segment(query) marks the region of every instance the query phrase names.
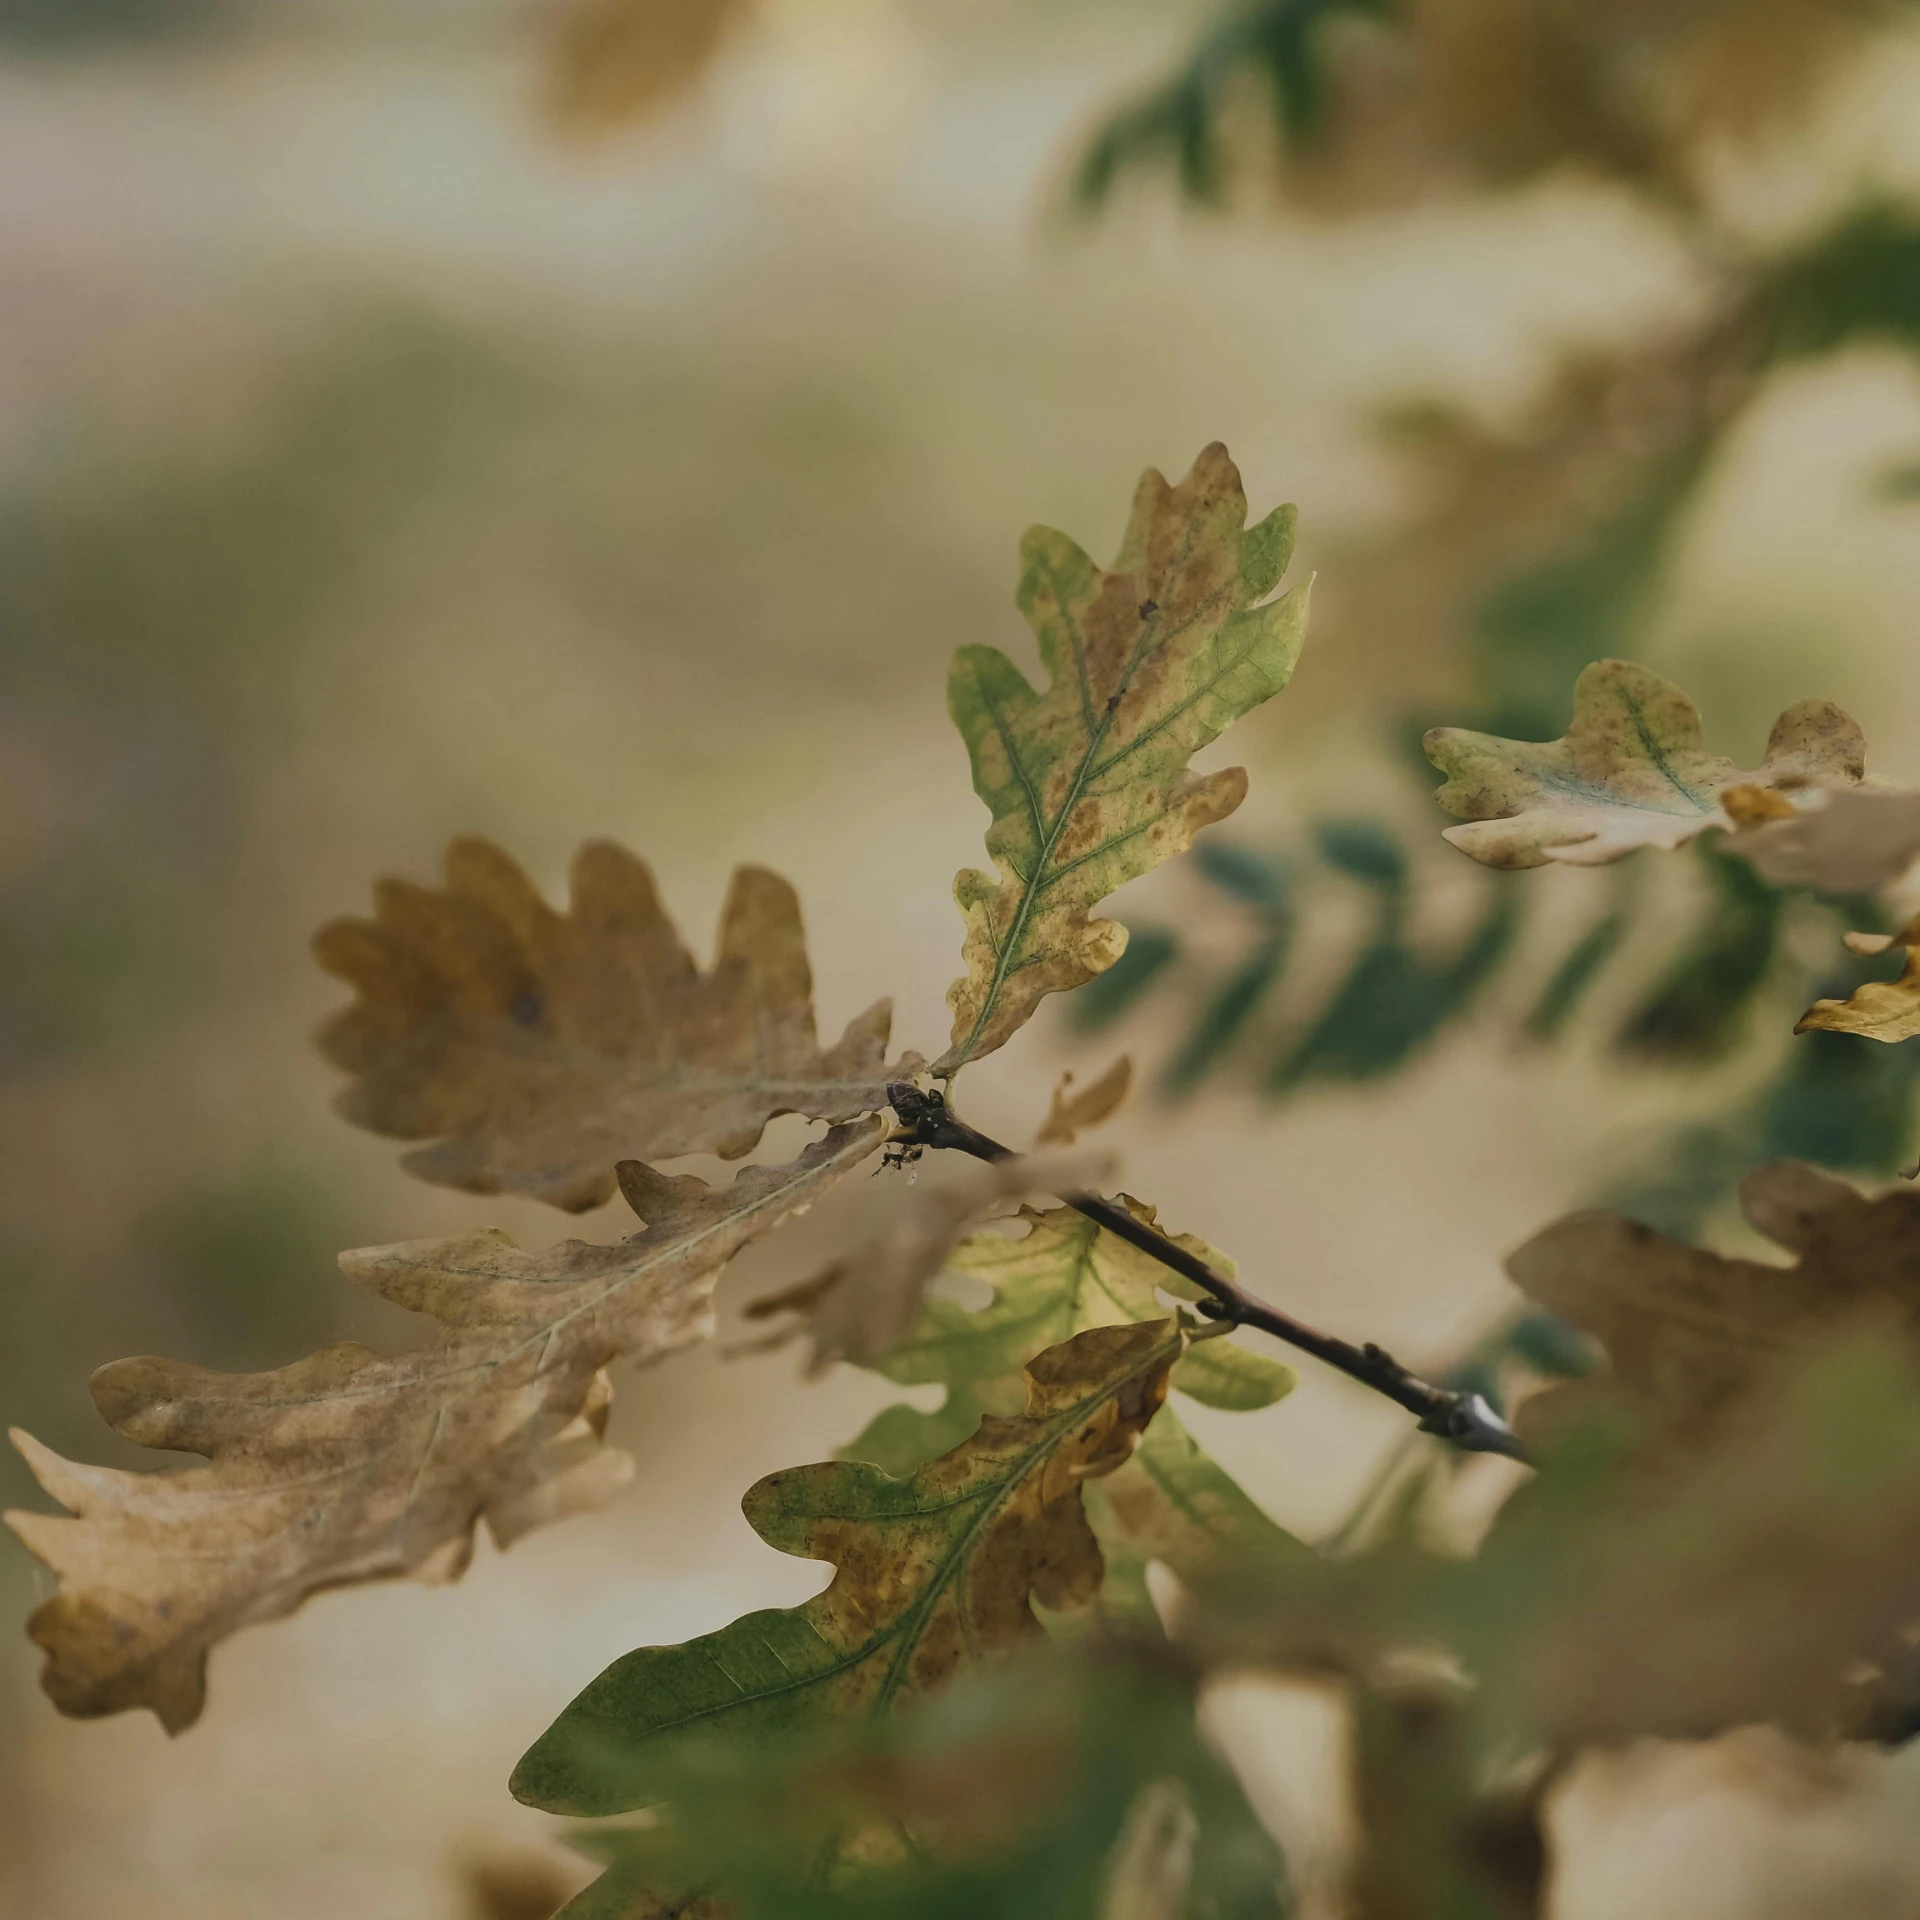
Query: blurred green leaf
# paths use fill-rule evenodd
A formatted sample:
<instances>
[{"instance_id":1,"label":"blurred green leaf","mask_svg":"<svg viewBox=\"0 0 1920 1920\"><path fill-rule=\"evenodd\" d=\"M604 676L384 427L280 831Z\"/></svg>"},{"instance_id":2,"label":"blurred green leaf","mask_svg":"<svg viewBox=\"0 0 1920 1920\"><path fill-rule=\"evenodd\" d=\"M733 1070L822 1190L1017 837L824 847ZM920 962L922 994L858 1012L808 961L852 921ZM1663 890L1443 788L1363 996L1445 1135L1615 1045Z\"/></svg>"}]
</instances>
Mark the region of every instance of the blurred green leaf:
<instances>
[{"instance_id":1,"label":"blurred green leaf","mask_svg":"<svg viewBox=\"0 0 1920 1920\"><path fill-rule=\"evenodd\" d=\"M1282 1053L1262 1085L1269 1097L1279 1097L1311 1081L1360 1082L1395 1072L1467 1009L1511 950L1520 924L1521 903L1510 875L1493 877L1476 922L1451 953L1434 956L1409 946L1403 935L1397 893L1387 895L1375 933L1305 1032Z\"/></svg>"},{"instance_id":2,"label":"blurred green leaf","mask_svg":"<svg viewBox=\"0 0 1920 1920\"><path fill-rule=\"evenodd\" d=\"M1230 88L1247 76L1266 88L1276 127L1292 145L1311 144L1325 122L1326 84L1319 43L1323 22L1340 13L1383 18L1390 12L1385 0L1232 0L1173 77L1116 111L1084 150L1073 178L1072 197L1083 210L1094 210L1106 203L1123 173L1172 161L1183 195L1203 203L1219 200L1228 170L1219 123Z\"/></svg>"},{"instance_id":3,"label":"blurred green leaf","mask_svg":"<svg viewBox=\"0 0 1920 1920\"><path fill-rule=\"evenodd\" d=\"M1543 1042L1557 1040L1613 957L1623 945L1632 926L1632 915L1623 907L1615 907L1597 917L1576 940L1552 972L1522 1027L1527 1038Z\"/></svg>"},{"instance_id":4,"label":"blurred green leaf","mask_svg":"<svg viewBox=\"0 0 1920 1920\"><path fill-rule=\"evenodd\" d=\"M1782 929L1785 894L1761 879L1749 861L1724 854L1708 842L1695 842L1695 859L1711 883L1710 899L1673 963L1626 1017L1612 1039L1614 1050L1629 1057L1701 1062L1724 1056L1743 1036L1755 999L1772 972Z\"/></svg>"},{"instance_id":5,"label":"blurred green leaf","mask_svg":"<svg viewBox=\"0 0 1920 1920\"><path fill-rule=\"evenodd\" d=\"M1166 1664L1110 1647L1035 1652L1000 1673L970 1678L907 1716L827 1728L762 1744L716 1743L685 1751L671 1779L673 1810L650 1829L580 1829L575 1844L611 1866L603 1878L565 1910L565 1920L664 1920L675 1911L706 1920L709 1907L679 1905L694 1888L737 1920L1116 1920L1119 1888L1140 1875L1140 1814L1172 1793L1192 1823L1189 1874L1174 1909L1180 1920L1280 1920L1289 1909L1282 1856L1250 1808L1241 1784L1196 1725L1193 1681Z\"/></svg>"}]
</instances>

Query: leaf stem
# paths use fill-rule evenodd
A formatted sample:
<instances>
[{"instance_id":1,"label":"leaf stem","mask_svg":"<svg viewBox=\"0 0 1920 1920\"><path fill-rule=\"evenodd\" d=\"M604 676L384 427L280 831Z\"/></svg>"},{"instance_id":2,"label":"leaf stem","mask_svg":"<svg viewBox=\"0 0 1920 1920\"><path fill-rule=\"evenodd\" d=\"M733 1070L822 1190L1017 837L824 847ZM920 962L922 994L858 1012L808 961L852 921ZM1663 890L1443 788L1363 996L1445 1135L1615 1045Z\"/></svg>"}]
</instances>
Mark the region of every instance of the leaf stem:
<instances>
[{"instance_id":1,"label":"leaf stem","mask_svg":"<svg viewBox=\"0 0 1920 1920\"><path fill-rule=\"evenodd\" d=\"M1419 1378L1376 1344L1357 1345L1314 1329L1265 1302L1129 1212L1096 1194L1061 1194L1068 1205L1203 1289L1211 1297L1198 1308L1207 1318L1257 1328L1317 1358L1416 1415L1421 1429L1446 1439L1464 1451L1497 1453L1525 1461L1526 1451L1506 1423L1479 1394L1439 1388ZM1013 1158L1013 1150L974 1129L949 1109L943 1094L898 1082L888 1087L888 1099L901 1124L895 1144L959 1151L989 1162Z\"/></svg>"}]
</instances>

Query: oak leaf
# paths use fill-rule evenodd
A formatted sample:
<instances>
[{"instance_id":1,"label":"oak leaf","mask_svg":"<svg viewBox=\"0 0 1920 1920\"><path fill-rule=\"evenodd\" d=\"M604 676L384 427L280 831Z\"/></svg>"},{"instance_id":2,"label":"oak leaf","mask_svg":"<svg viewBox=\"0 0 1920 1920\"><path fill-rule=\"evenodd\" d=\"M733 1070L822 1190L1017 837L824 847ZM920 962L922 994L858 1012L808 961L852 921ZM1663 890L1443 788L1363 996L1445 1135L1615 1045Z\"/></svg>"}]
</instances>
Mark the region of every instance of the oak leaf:
<instances>
[{"instance_id":1,"label":"oak leaf","mask_svg":"<svg viewBox=\"0 0 1920 1920\"><path fill-rule=\"evenodd\" d=\"M93 1396L110 1425L144 1446L206 1455L206 1466L137 1474L71 1463L18 1431L13 1438L43 1487L75 1517L10 1512L6 1523L61 1579L61 1591L34 1614L28 1629L49 1656L43 1684L63 1712L92 1716L147 1705L176 1733L201 1712L209 1648L242 1626L283 1616L321 1588L408 1574L444 1581L463 1571L481 1518L503 1547L534 1526L598 1502L623 1482L632 1463L602 1443L612 1361L656 1359L709 1333L714 1279L732 1255L826 1192L876 1150L883 1128L877 1120L840 1127L786 1165L748 1167L726 1189L623 1162L620 1182L645 1229L611 1246L571 1241L531 1254L495 1230L343 1253L347 1277L442 1324L436 1341L393 1356L343 1342L267 1374L224 1374L154 1357L119 1361L94 1374Z\"/></svg>"},{"instance_id":2,"label":"oak leaf","mask_svg":"<svg viewBox=\"0 0 1920 1920\"><path fill-rule=\"evenodd\" d=\"M1048 993L1075 988L1113 965L1126 945L1125 928L1090 916L1090 909L1127 882L1185 849L1199 830L1231 814L1247 790L1243 768L1195 776L1187 762L1231 722L1287 685L1306 633L1307 593L1301 586L1269 602L1291 556L1295 510L1283 506L1249 529L1240 477L1222 445L1211 445L1176 487L1152 469L1142 477L1115 567L1104 572L1066 535L1037 526L1024 539L1018 601L1036 635L1049 684L1038 693L1006 655L986 645L961 648L949 676L949 710L969 749L975 789L993 814L986 841L997 872L962 871L954 892L966 920L965 973L951 986L952 1044L933 1069L944 1076L1005 1043Z\"/></svg>"},{"instance_id":3,"label":"oak leaf","mask_svg":"<svg viewBox=\"0 0 1920 1920\"><path fill-rule=\"evenodd\" d=\"M1821 1030L1843 1032L1892 1044L1920 1035L1920 917L1915 918L1893 935L1847 933L1844 943L1856 953L1872 957L1899 946L1905 954L1904 971L1892 982L1867 982L1856 988L1846 1000L1820 999L1798 1022L1795 1031Z\"/></svg>"},{"instance_id":4,"label":"oak leaf","mask_svg":"<svg viewBox=\"0 0 1920 1920\"><path fill-rule=\"evenodd\" d=\"M1831 702L1807 701L1790 708L1775 722L1761 766L1750 773L1703 749L1699 711L1687 695L1648 669L1616 659L1588 665L1577 682L1570 730L1560 740L1534 744L1453 728L1435 728L1426 735L1427 755L1448 778L1435 795L1444 809L1470 823L1445 830L1444 838L1481 863L1494 868L1528 868L1554 861L1587 866L1609 864L1644 846L1678 848L1709 827L1731 827L1721 797L1732 787L1786 795L1858 785L1864 776L1865 743L1856 723Z\"/></svg>"},{"instance_id":5,"label":"oak leaf","mask_svg":"<svg viewBox=\"0 0 1920 1920\"><path fill-rule=\"evenodd\" d=\"M419 1178L473 1192L518 1192L578 1211L612 1197L615 1162L713 1152L732 1159L752 1150L770 1118L788 1111L836 1123L884 1108L888 1080L909 1078L922 1064L916 1055L885 1063L891 1007L883 1000L853 1021L832 1049L817 1046L800 906L789 884L761 867L737 869L723 909L716 964L703 974L663 912L647 866L611 843L587 843L573 861L570 910L556 914L510 858L486 841L467 837L450 845L442 891L388 879L376 886L374 919L333 921L314 941L319 964L358 989L358 1002L333 1016L318 1035L322 1054L356 1078L337 1103L348 1120L388 1137L436 1141L402 1159Z\"/></svg>"},{"instance_id":6,"label":"oak leaf","mask_svg":"<svg viewBox=\"0 0 1920 1920\"><path fill-rule=\"evenodd\" d=\"M1651 1441L1696 1448L1710 1441L1733 1413L1773 1385L1781 1374L1866 1311L1880 1310L1920 1334L1920 1192L1902 1187L1872 1198L1799 1162L1777 1162L1754 1171L1741 1183L1741 1204L1751 1225L1796 1259L1786 1266L1689 1247L1624 1216L1599 1211L1576 1214L1540 1232L1508 1258L1507 1273L1524 1294L1598 1340L1612 1362L1608 1373L1553 1389L1522 1408L1523 1427L1604 1400L1623 1403L1638 1417Z\"/></svg>"},{"instance_id":7,"label":"oak leaf","mask_svg":"<svg viewBox=\"0 0 1920 1920\"><path fill-rule=\"evenodd\" d=\"M817 1374L840 1359L865 1365L909 1336L928 1291L962 1237L1012 1200L1031 1193L1075 1193L1098 1187L1112 1172L1111 1162L1102 1156L1056 1149L990 1162L971 1160L938 1169L932 1178L899 1184L877 1197L873 1219L846 1253L798 1284L750 1303L744 1317L760 1321L786 1313L802 1314L813 1338L810 1371Z\"/></svg>"},{"instance_id":8,"label":"oak leaf","mask_svg":"<svg viewBox=\"0 0 1920 1920\"><path fill-rule=\"evenodd\" d=\"M1881 1674L1909 1656L1920 1604L1920 1396L1911 1348L1870 1313L1824 1331L1781 1361L1768 1394L1742 1404L1689 1469L1609 1488L1570 1460L1547 1459L1545 1475L1503 1514L1485 1548L1475 1620L1476 1670L1493 1678L1510 1712L1559 1747L1656 1737L1697 1738L1767 1721L1814 1741L1852 1732ZM1501 1600L1532 1587L1533 1630L1521 1636Z\"/></svg>"},{"instance_id":9,"label":"oak leaf","mask_svg":"<svg viewBox=\"0 0 1920 1920\"><path fill-rule=\"evenodd\" d=\"M1155 1319L1164 1313L1158 1294L1197 1300L1200 1291L1145 1253L1068 1207L1045 1211L1023 1210L1021 1238L984 1230L960 1244L948 1261L949 1270L992 1288L992 1301L976 1310L937 1296L928 1301L910 1338L868 1364L899 1385L942 1384L947 1398L931 1412L901 1404L880 1413L846 1451L900 1474L955 1443L984 1415L1017 1407L1026 1356L1088 1328ZM1117 1547L1109 1561L1141 1571L1156 1558L1184 1576L1225 1553L1304 1554L1307 1550L1276 1526L1195 1443L1171 1410L1163 1412L1131 1459L1103 1484L1092 1504L1097 1532ZM1251 1411L1273 1404L1293 1389L1293 1370L1222 1337L1193 1340L1172 1374L1172 1385L1201 1404L1225 1410ZM1176 1243L1231 1276L1234 1263L1193 1235L1181 1235ZM1153 1210L1126 1195L1121 1200L1145 1224L1157 1224Z\"/></svg>"},{"instance_id":10,"label":"oak leaf","mask_svg":"<svg viewBox=\"0 0 1920 1920\"><path fill-rule=\"evenodd\" d=\"M1121 1466L1160 1405L1187 1336L1179 1319L1094 1329L1038 1355L1026 1368L1027 1402L1020 1414L987 1416L968 1440L902 1479L855 1459L772 1474L750 1489L742 1505L750 1524L773 1547L838 1568L826 1590L797 1608L759 1611L683 1646L641 1649L618 1660L583 1691L521 1761L511 1782L517 1798L550 1811L600 1816L645 1805L668 1793L686 1744L716 1736L752 1741L839 1717L872 1717L940 1687L966 1667L1014 1651L1043 1635L1032 1604L1064 1609L1091 1602L1104 1576L1100 1552L1082 1509L1082 1485Z\"/></svg>"}]
</instances>

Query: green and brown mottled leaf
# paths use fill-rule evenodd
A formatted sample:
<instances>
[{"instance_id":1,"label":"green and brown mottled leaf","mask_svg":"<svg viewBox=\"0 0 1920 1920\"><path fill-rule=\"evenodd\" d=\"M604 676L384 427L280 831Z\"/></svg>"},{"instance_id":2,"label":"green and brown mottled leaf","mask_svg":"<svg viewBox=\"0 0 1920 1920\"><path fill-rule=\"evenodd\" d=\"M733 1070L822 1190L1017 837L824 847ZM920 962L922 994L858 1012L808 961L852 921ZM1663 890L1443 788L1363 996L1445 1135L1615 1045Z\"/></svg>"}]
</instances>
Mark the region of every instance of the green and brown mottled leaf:
<instances>
[{"instance_id":1,"label":"green and brown mottled leaf","mask_svg":"<svg viewBox=\"0 0 1920 1920\"><path fill-rule=\"evenodd\" d=\"M502 1546L543 1522L600 1502L630 1475L631 1461L602 1444L611 1362L657 1359L710 1333L713 1283L730 1257L840 1182L877 1149L883 1127L875 1119L838 1128L787 1165L745 1168L726 1189L623 1162L620 1181L645 1230L610 1246L571 1241L531 1254L494 1230L342 1254L348 1278L441 1324L436 1340L393 1356L343 1342L271 1372L234 1376L158 1358L123 1359L95 1373L93 1396L111 1426L145 1447L206 1455L205 1466L141 1474L72 1463L17 1431L14 1440L43 1487L74 1517L10 1512L6 1523L62 1582L28 1627L49 1656L43 1684L63 1712L91 1716L146 1705L174 1732L202 1711L209 1648L243 1626L284 1616L319 1589L380 1578L454 1579L464 1568L481 1518Z\"/></svg>"},{"instance_id":2,"label":"green and brown mottled leaf","mask_svg":"<svg viewBox=\"0 0 1920 1920\"><path fill-rule=\"evenodd\" d=\"M753 1150L768 1120L784 1112L839 1123L885 1107L885 1084L920 1069L917 1055L886 1063L891 1008L882 1000L854 1021L831 1049L818 1046L799 903L788 883L761 867L738 869L723 908L716 963L703 973L665 916L647 866L611 843L588 843L573 861L570 910L555 913L512 860L486 840L454 841L440 891L390 879L376 886L374 919L333 921L315 939L321 966L355 986L359 998L322 1027L320 1051L355 1078L338 1103L348 1120L390 1138L434 1141L402 1161L422 1179L479 1193L516 1192L580 1211L612 1197L615 1162L713 1152L732 1159Z\"/></svg>"},{"instance_id":3,"label":"green and brown mottled leaf","mask_svg":"<svg viewBox=\"0 0 1920 1920\"><path fill-rule=\"evenodd\" d=\"M1027 1402L1019 1414L986 1416L969 1440L903 1478L853 1459L772 1474L750 1490L742 1506L756 1533L781 1551L834 1564L838 1572L823 1593L795 1608L759 1611L684 1646L641 1649L614 1663L577 1698L519 1764L511 1784L519 1799L554 1812L600 1816L648 1804L668 1792L686 1742L719 1737L745 1742L836 1718L877 1715L941 1687L963 1669L1014 1651L1043 1635L1034 1604L1060 1610L1089 1604L1102 1585L1102 1558L1082 1507L1082 1485L1122 1466L1165 1397L1168 1375L1187 1342L1180 1320L1095 1328L1039 1355L1026 1368Z\"/></svg>"},{"instance_id":4,"label":"green and brown mottled leaf","mask_svg":"<svg viewBox=\"0 0 1920 1920\"><path fill-rule=\"evenodd\" d=\"M984 1414L1018 1406L1022 1368L1031 1353L1089 1327L1156 1319L1164 1313L1157 1294L1196 1300L1199 1290L1139 1249L1064 1206L1044 1213L1023 1209L1021 1238L984 1230L955 1248L948 1269L993 1288L993 1299L976 1311L938 1296L928 1301L910 1338L869 1365L900 1385L940 1384L947 1389L944 1404L928 1412L904 1404L884 1410L846 1451L899 1474L953 1444ZM1102 1541L1127 1544L1109 1557L1121 1573L1130 1562L1161 1559L1178 1573L1191 1574L1209 1557L1227 1551L1304 1554L1195 1443L1170 1410L1162 1413L1134 1457L1101 1487L1090 1503ZM1247 1412L1271 1405L1293 1389L1293 1370L1222 1337L1194 1340L1172 1374L1172 1386L1208 1407ZM1177 1243L1230 1276L1235 1264L1201 1240L1186 1234ZM1147 1224L1158 1224L1151 1209L1125 1195L1122 1202Z\"/></svg>"},{"instance_id":5,"label":"green and brown mottled leaf","mask_svg":"<svg viewBox=\"0 0 1920 1920\"><path fill-rule=\"evenodd\" d=\"M1846 1000L1819 999L1798 1022L1795 1031L1823 1030L1846 1033L1894 1044L1920 1035L1920 917L1915 918L1893 935L1850 933L1844 937L1847 947L1863 955L1874 956L1898 947L1906 955L1903 973L1892 982L1864 982Z\"/></svg>"},{"instance_id":6,"label":"green and brown mottled leaf","mask_svg":"<svg viewBox=\"0 0 1920 1920\"><path fill-rule=\"evenodd\" d=\"M1428 756L1447 777L1436 796L1444 809L1470 823L1449 829L1443 837L1481 863L1496 868L1528 868L1554 861L1602 866L1646 846L1676 849L1706 829L1733 825L1721 802L1728 789L1745 788L1785 796L1855 786L1863 779L1865 746L1858 724L1828 701L1806 701L1791 708L1776 721L1760 768L1748 772L1703 748L1699 711L1688 696L1645 667L1610 659L1586 667L1576 686L1572 724L1563 739L1542 743L1519 742L1453 728L1435 728L1425 737Z\"/></svg>"},{"instance_id":7,"label":"green and brown mottled leaf","mask_svg":"<svg viewBox=\"0 0 1920 1920\"><path fill-rule=\"evenodd\" d=\"M1005 1043L1047 994L1077 987L1115 963L1127 942L1124 928L1089 911L1126 882L1186 849L1198 831L1233 812L1247 790L1244 769L1194 775L1187 762L1229 724L1287 685L1305 637L1306 589L1269 601L1291 557L1295 510L1283 506L1249 529L1240 477L1222 445L1211 445L1176 487L1151 469L1141 479L1120 554L1105 572L1065 535L1037 526L1024 539L1018 602L1036 634L1048 682L1038 693L1006 655L988 646L962 648L949 679L949 710L969 749L975 789L993 814L986 841L996 872L962 871L954 892L966 920L965 971L947 995L954 1014L950 1048L934 1066L944 1076Z\"/></svg>"}]
</instances>

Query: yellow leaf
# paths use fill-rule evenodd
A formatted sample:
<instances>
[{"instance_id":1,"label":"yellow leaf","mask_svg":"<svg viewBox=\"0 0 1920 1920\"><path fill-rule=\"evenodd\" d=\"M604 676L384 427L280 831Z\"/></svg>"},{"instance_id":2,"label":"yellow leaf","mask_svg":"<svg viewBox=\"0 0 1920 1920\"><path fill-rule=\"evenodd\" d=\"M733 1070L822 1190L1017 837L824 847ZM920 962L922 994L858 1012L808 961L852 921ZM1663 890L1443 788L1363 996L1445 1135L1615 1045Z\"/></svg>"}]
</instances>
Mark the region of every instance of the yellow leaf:
<instances>
[{"instance_id":1,"label":"yellow leaf","mask_svg":"<svg viewBox=\"0 0 1920 1920\"><path fill-rule=\"evenodd\" d=\"M1891 982L1868 982L1855 989L1846 1000L1819 999L1798 1022L1795 1031L1823 1030L1848 1033L1893 1044L1920 1035L1920 917L1914 919L1894 935L1846 934L1847 947L1863 955L1878 955L1898 945L1905 953L1905 967L1899 978Z\"/></svg>"},{"instance_id":2,"label":"yellow leaf","mask_svg":"<svg viewBox=\"0 0 1920 1920\"><path fill-rule=\"evenodd\" d=\"M916 1054L885 1064L891 1007L883 1000L853 1021L832 1049L817 1046L799 902L786 882L761 867L737 870L723 910L716 964L703 974L663 913L648 868L611 843L588 843L573 861L571 910L556 914L507 855L484 840L467 838L449 847L444 891L388 880L376 887L374 920L336 920L315 937L320 965L355 986L360 998L322 1027L321 1052L356 1078L338 1102L347 1119L390 1138L435 1140L402 1161L419 1178L480 1193L518 1192L578 1211L611 1198L616 1161L712 1152L735 1158L753 1149L769 1119L786 1111L836 1123L884 1108L887 1081L909 1077L923 1065Z\"/></svg>"},{"instance_id":3,"label":"yellow leaf","mask_svg":"<svg viewBox=\"0 0 1920 1920\"><path fill-rule=\"evenodd\" d=\"M9 1512L7 1525L60 1576L61 1591L34 1614L28 1630L49 1656L43 1685L63 1712L92 1716L147 1705L176 1733L201 1712L209 1648L242 1626L283 1616L319 1589L389 1576L450 1580L464 1570L480 1518L504 1546L532 1527L599 1502L629 1475L631 1461L602 1444L610 1362L655 1359L710 1333L712 1285L729 1258L850 1174L880 1144L878 1120L839 1128L787 1165L748 1167L724 1190L623 1162L620 1181L645 1230L611 1246L572 1241L529 1254L497 1230L343 1253L347 1277L442 1324L437 1340L391 1357L345 1342L268 1373L233 1376L153 1357L117 1361L94 1375L93 1396L110 1425L144 1446L206 1455L206 1466L140 1474L73 1464L18 1431L13 1438L43 1487L75 1517Z\"/></svg>"}]
</instances>

